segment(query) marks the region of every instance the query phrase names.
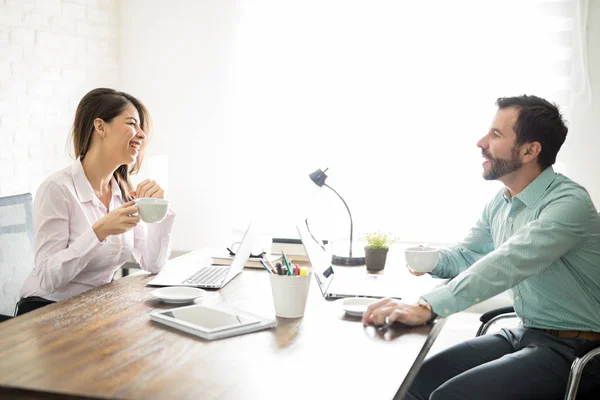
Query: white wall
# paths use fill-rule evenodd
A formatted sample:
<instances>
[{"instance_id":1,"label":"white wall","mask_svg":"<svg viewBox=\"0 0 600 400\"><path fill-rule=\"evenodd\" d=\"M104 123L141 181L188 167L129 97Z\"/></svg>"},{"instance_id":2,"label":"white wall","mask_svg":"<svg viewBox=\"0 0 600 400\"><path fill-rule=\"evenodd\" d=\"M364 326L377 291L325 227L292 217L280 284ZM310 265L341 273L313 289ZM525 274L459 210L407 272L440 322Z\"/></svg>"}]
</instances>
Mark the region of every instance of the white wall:
<instances>
[{"instance_id":1,"label":"white wall","mask_svg":"<svg viewBox=\"0 0 600 400\"><path fill-rule=\"evenodd\" d=\"M116 0L81 0L77 1L45 0L0 0L0 196L35 191L44 178L71 162L66 149L67 138L78 102L87 91L98 86L115 86L118 78L118 5Z\"/></svg>"},{"instance_id":2,"label":"white wall","mask_svg":"<svg viewBox=\"0 0 600 400\"><path fill-rule=\"evenodd\" d=\"M232 199L230 189L225 184L236 177L227 167L227 147L229 143L229 122L236 116L224 115L224 97L228 83L227 71L232 41L232 32L240 6L234 0L224 1L213 0L198 2L183 0L167 4L159 0L126 0L122 3L121 86L144 100L154 115L157 129L152 152L166 152L169 156L170 197L174 207L181 216L174 229L174 249L185 250L208 244L221 244L229 236L231 220L227 213L247 196L258 196L258 192L240 194ZM571 117L571 129L558 161L566 165L567 175L587 186L596 204L600 206L600 163L595 153L600 140L596 132L600 125L598 107L600 96L595 96L592 107L578 110L577 118ZM600 61L600 2L590 2L588 39L589 45L590 71L595 92L600 93L599 65ZM248 147L248 156L256 155L256 149ZM266 194L277 189L276 185L266 188ZM128 16L135 12L137 18L129 21ZM153 29L146 29L149 20Z\"/></svg>"},{"instance_id":3,"label":"white wall","mask_svg":"<svg viewBox=\"0 0 600 400\"><path fill-rule=\"evenodd\" d=\"M155 134L149 153L169 155L169 195L179 216L173 232L175 250L187 250L207 245L220 245L231 237L231 219L228 212L254 193L232 194L231 185L235 178L228 164L229 126L231 116L223 115L232 35L238 11L235 0L174 1L154 0L76 0L0 0L0 196L35 190L41 180L70 161L64 148L76 105L84 93L93 87L108 86L128 91L146 103L155 119ZM600 1L590 1L588 39L590 73L594 95L592 105L571 118L571 130L558 160L567 166L568 175L588 188L596 204L600 206L600 163L596 154L600 141L597 131L600 125L600 15Z\"/></svg>"},{"instance_id":4,"label":"white wall","mask_svg":"<svg viewBox=\"0 0 600 400\"><path fill-rule=\"evenodd\" d=\"M178 217L173 229L173 250L189 250L203 246L221 245L231 238L230 218L221 205L236 206L230 200L230 172L228 160L228 140L222 108L226 69L230 46L233 9L231 1L219 0L196 1L192 0L181 0L170 2L158 0L126 0L121 2L121 63L120 88L140 98L151 111L155 124L155 133L148 150L154 154L167 154L169 158L169 197Z\"/></svg>"},{"instance_id":5,"label":"white wall","mask_svg":"<svg viewBox=\"0 0 600 400\"><path fill-rule=\"evenodd\" d=\"M578 107L574 107L570 121L569 132L565 143L559 154L558 161L566 165L567 175L587 188L597 208L600 209L600 159L598 151L600 147L600 1L594 0L589 1L587 39L589 70L592 92L592 104L583 104Z\"/></svg>"}]
</instances>

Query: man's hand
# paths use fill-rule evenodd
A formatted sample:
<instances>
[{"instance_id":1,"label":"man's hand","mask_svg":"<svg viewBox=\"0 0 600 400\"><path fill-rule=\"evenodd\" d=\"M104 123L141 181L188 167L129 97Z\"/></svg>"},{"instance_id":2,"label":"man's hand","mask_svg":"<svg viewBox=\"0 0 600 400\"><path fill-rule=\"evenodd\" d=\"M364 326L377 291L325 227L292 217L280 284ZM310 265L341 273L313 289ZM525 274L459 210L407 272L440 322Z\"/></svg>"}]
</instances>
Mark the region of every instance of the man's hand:
<instances>
[{"instance_id":1,"label":"man's hand","mask_svg":"<svg viewBox=\"0 0 600 400\"><path fill-rule=\"evenodd\" d=\"M416 305L409 305L398 301L387 298L369 306L363 315L362 321L365 326L369 324L377 326L382 326L387 316L389 323L399 322L411 326L416 326L423 325L432 319L433 315L427 308Z\"/></svg>"},{"instance_id":2,"label":"man's hand","mask_svg":"<svg viewBox=\"0 0 600 400\"><path fill-rule=\"evenodd\" d=\"M406 265L406 266L410 273L415 276L421 276L426 274L426 272L417 272L411 269L407 262Z\"/></svg>"}]
</instances>

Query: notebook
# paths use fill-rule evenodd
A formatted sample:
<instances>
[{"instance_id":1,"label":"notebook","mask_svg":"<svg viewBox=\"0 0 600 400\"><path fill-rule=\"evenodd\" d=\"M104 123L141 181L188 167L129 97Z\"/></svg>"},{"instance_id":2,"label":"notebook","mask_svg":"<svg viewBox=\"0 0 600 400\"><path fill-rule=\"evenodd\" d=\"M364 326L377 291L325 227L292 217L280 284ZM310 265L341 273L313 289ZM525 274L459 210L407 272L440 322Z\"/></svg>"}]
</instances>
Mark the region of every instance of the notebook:
<instances>
[{"instance_id":1,"label":"notebook","mask_svg":"<svg viewBox=\"0 0 600 400\"><path fill-rule=\"evenodd\" d=\"M391 280L384 275L371 274L357 275L353 274L349 275L343 275L343 268L356 268L354 267L337 267L338 274L331 264L331 256L322 244L309 230L306 224L296 226L300 237L312 267L313 274L319 286L324 298L329 299L352 297L358 297L381 298L388 297L402 299L402 288L397 288L397 282Z\"/></svg>"},{"instance_id":2,"label":"notebook","mask_svg":"<svg viewBox=\"0 0 600 400\"><path fill-rule=\"evenodd\" d=\"M157 276L147 283L151 286L190 286L204 288L214 289L223 287L242 271L251 253L252 247L256 237L255 231L250 223L243 237L238 251L230 266L216 265L207 265L206 258L198 259L194 259L193 256L182 256L187 263L192 265L192 268L185 268L179 267L167 268L157 274Z\"/></svg>"}]
</instances>

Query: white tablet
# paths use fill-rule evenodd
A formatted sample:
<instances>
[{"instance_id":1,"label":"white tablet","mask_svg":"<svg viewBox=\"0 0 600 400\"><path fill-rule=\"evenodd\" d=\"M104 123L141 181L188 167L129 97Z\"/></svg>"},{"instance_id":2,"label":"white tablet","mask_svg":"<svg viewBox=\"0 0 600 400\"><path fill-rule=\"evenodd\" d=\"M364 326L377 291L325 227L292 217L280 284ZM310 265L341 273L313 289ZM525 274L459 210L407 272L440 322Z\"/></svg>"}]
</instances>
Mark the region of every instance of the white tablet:
<instances>
[{"instance_id":1,"label":"white tablet","mask_svg":"<svg viewBox=\"0 0 600 400\"><path fill-rule=\"evenodd\" d=\"M192 305L173 309L156 311L149 314L152 320L195 335L210 340L248 333L267 328L274 327L276 323L275 319L267 319L244 311L218 308L201 305Z\"/></svg>"}]
</instances>

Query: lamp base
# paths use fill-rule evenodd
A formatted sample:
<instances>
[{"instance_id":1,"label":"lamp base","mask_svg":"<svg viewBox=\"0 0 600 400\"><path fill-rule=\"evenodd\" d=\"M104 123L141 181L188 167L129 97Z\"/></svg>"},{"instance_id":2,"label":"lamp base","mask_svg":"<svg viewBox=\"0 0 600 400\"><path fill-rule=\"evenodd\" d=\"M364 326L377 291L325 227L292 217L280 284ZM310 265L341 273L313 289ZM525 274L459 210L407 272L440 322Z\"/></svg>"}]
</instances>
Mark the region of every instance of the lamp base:
<instances>
[{"instance_id":1,"label":"lamp base","mask_svg":"<svg viewBox=\"0 0 600 400\"><path fill-rule=\"evenodd\" d=\"M332 255L331 263L334 265L347 266L358 266L365 265L365 257L349 257Z\"/></svg>"}]
</instances>

